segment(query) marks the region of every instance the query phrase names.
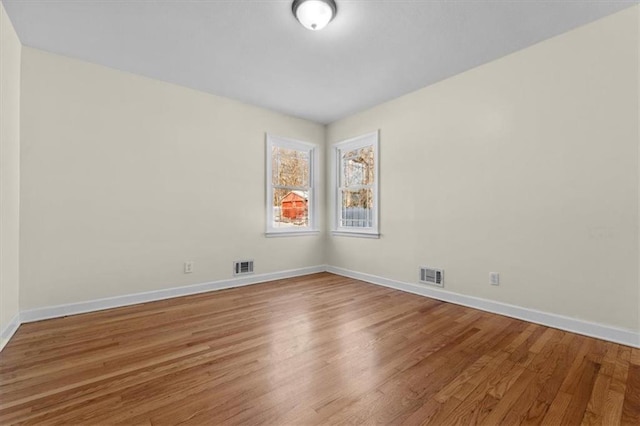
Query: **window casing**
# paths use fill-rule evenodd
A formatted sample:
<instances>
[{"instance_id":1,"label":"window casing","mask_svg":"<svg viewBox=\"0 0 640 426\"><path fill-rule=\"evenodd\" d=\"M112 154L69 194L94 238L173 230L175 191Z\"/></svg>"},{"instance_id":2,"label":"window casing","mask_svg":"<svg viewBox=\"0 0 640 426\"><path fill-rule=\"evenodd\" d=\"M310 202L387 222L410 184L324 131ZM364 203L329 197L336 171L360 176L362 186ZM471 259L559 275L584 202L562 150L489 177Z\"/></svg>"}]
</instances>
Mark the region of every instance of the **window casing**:
<instances>
[{"instance_id":1,"label":"window casing","mask_svg":"<svg viewBox=\"0 0 640 426\"><path fill-rule=\"evenodd\" d=\"M333 145L333 159L334 169L333 178L334 198L335 202L334 223L332 234L336 235L355 236L379 238L379 138L378 131L354 138Z\"/></svg>"},{"instance_id":2,"label":"window casing","mask_svg":"<svg viewBox=\"0 0 640 426\"><path fill-rule=\"evenodd\" d=\"M267 134L266 144L266 236L301 235L318 232L317 225L317 194L318 168L317 145Z\"/></svg>"}]
</instances>

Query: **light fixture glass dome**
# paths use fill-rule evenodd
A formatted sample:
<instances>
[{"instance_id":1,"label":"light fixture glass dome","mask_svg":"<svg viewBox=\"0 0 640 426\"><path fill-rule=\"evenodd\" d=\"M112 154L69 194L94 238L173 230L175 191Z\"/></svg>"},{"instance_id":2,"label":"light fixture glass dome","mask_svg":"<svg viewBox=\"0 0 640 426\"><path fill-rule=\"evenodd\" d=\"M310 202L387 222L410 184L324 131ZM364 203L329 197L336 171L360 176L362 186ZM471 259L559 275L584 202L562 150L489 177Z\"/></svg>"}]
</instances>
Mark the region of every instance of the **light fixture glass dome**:
<instances>
[{"instance_id":1,"label":"light fixture glass dome","mask_svg":"<svg viewBox=\"0 0 640 426\"><path fill-rule=\"evenodd\" d=\"M295 0L292 5L292 9L294 14L300 23L306 28L315 31L320 30L326 26L335 16L337 8L334 0Z\"/></svg>"}]
</instances>

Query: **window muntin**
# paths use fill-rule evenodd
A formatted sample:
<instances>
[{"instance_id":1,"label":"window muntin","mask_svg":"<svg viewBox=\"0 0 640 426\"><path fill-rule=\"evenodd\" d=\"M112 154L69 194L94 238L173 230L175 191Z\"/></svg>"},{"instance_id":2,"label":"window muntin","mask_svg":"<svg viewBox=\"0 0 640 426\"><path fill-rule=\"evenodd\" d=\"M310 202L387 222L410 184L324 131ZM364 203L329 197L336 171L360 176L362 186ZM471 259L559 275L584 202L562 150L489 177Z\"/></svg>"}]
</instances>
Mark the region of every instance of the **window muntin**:
<instances>
[{"instance_id":1,"label":"window muntin","mask_svg":"<svg viewBox=\"0 0 640 426\"><path fill-rule=\"evenodd\" d=\"M316 223L315 212L316 208L315 173L317 169L316 160L316 146L308 143L267 135L267 234L282 234L311 232L316 231Z\"/></svg>"},{"instance_id":2,"label":"window muntin","mask_svg":"<svg viewBox=\"0 0 640 426\"><path fill-rule=\"evenodd\" d=\"M337 175L335 188L336 194L335 232L362 234L377 236L378 232L378 134L376 132L349 140L334 145L334 152Z\"/></svg>"}]
</instances>

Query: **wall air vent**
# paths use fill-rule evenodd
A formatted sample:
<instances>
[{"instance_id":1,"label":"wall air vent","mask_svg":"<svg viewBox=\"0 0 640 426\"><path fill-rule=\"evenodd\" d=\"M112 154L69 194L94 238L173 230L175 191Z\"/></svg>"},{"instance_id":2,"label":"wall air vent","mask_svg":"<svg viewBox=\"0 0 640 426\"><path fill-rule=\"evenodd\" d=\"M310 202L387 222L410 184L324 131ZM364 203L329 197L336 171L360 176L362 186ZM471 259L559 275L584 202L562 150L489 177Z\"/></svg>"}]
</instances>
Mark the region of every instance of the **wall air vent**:
<instances>
[{"instance_id":1,"label":"wall air vent","mask_svg":"<svg viewBox=\"0 0 640 426\"><path fill-rule=\"evenodd\" d=\"M439 287L444 287L444 271L441 269L432 268L428 267L420 267L420 273L419 282L421 283L438 286Z\"/></svg>"},{"instance_id":2,"label":"wall air vent","mask_svg":"<svg viewBox=\"0 0 640 426\"><path fill-rule=\"evenodd\" d=\"M245 261L235 261L234 264L234 274L235 276L239 275L243 275L252 274L254 270L254 261L252 260L247 260Z\"/></svg>"}]
</instances>

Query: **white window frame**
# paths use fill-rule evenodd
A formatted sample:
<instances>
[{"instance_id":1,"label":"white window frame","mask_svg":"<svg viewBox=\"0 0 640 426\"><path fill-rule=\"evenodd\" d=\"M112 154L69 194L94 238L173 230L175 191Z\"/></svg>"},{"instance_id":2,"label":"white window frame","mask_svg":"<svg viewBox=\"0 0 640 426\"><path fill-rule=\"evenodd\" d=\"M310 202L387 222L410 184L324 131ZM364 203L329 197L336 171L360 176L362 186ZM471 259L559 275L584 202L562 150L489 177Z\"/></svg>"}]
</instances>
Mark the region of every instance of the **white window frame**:
<instances>
[{"instance_id":1,"label":"white window frame","mask_svg":"<svg viewBox=\"0 0 640 426\"><path fill-rule=\"evenodd\" d=\"M380 168L379 161L379 131L376 131L336 143L332 145L332 159L331 182L334 210L333 215L333 224L331 234L338 236L347 236L373 238L380 238L379 225L379 213L380 207L379 186L380 176L379 172ZM361 227L341 226L342 196L341 198L340 178L342 171L341 151L349 151L373 145L374 155L374 181L372 189L373 194L372 227Z\"/></svg>"},{"instance_id":2,"label":"white window frame","mask_svg":"<svg viewBox=\"0 0 640 426\"><path fill-rule=\"evenodd\" d=\"M318 193L317 186L319 181L318 152L318 145L293 139L267 134L266 139L266 228L265 236L269 237L318 234ZM281 147L287 149L308 152L309 156L309 188L295 188L301 190L308 190L308 219L309 225L305 227L295 228L274 228L273 223L274 219L273 214L273 194L274 186L272 180L272 155L273 147Z\"/></svg>"}]
</instances>

